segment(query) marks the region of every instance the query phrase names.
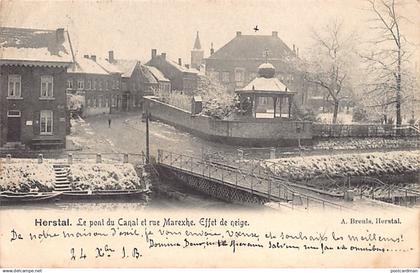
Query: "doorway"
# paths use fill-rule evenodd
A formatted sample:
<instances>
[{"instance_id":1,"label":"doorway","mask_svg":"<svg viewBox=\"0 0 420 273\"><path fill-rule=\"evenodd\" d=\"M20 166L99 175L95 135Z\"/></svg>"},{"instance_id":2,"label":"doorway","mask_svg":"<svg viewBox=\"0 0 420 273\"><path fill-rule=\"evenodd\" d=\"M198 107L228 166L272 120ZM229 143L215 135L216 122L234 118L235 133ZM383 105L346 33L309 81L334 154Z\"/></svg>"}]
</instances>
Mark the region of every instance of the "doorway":
<instances>
[{"instance_id":1,"label":"doorway","mask_svg":"<svg viewBox=\"0 0 420 273\"><path fill-rule=\"evenodd\" d=\"M8 110L7 130L7 142L20 142L21 138L21 112L17 110L10 110L9 112Z\"/></svg>"}]
</instances>

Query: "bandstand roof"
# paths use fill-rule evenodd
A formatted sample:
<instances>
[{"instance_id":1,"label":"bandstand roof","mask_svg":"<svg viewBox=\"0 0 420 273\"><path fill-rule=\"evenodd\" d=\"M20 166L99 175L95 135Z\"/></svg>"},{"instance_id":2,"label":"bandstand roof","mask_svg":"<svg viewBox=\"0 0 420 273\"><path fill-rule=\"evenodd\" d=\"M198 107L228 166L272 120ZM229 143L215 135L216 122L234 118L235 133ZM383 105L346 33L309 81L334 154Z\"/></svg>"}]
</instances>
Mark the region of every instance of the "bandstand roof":
<instances>
[{"instance_id":1,"label":"bandstand roof","mask_svg":"<svg viewBox=\"0 0 420 273\"><path fill-rule=\"evenodd\" d=\"M275 69L273 65L269 63L264 63L259 66L258 71L258 77L251 81L248 85L241 89L234 91L238 94L254 94L270 96L291 96L296 93L289 90L286 85L282 83L279 79L275 77Z\"/></svg>"}]
</instances>

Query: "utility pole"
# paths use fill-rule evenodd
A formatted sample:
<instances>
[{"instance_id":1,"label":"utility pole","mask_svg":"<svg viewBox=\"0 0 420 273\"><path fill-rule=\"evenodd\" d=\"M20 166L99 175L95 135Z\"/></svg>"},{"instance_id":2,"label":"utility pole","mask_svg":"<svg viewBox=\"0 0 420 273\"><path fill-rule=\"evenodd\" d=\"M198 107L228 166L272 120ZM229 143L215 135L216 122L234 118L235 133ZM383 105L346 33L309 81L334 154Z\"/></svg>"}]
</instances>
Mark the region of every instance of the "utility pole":
<instances>
[{"instance_id":1,"label":"utility pole","mask_svg":"<svg viewBox=\"0 0 420 273\"><path fill-rule=\"evenodd\" d=\"M150 162L150 155L149 138L149 115L150 117L148 106L146 108L146 164L149 164Z\"/></svg>"}]
</instances>

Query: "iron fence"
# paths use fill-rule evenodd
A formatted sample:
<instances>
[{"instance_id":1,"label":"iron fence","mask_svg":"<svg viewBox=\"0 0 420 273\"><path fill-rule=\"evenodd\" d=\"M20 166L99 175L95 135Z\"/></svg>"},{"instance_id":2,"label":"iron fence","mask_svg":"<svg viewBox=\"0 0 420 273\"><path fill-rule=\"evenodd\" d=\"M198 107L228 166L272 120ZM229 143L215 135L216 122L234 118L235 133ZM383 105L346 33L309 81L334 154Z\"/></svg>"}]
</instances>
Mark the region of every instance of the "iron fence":
<instances>
[{"instance_id":1,"label":"iron fence","mask_svg":"<svg viewBox=\"0 0 420 273\"><path fill-rule=\"evenodd\" d=\"M249 162L240 161L232 162L234 164L226 164L226 162L216 162L188 155L162 150L158 150L157 164L169 166L183 172L211 180L217 183L223 184L233 188L242 190L258 196L267 198L270 201L287 202L293 209L297 205L306 209L310 207L328 207L338 209L349 209L341 204L332 202L328 200L297 191L286 181L277 177L272 176L266 169L261 167L261 165Z\"/></svg>"}]
</instances>

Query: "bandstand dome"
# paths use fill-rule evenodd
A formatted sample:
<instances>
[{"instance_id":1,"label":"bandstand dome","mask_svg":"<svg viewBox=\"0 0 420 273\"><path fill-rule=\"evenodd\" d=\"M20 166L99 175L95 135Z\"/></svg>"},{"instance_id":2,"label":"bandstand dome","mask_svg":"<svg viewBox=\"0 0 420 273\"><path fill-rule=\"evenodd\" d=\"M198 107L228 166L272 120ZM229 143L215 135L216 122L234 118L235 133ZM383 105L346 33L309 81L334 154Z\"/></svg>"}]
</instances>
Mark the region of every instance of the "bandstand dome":
<instances>
[{"instance_id":1,"label":"bandstand dome","mask_svg":"<svg viewBox=\"0 0 420 273\"><path fill-rule=\"evenodd\" d=\"M268 63L262 63L258 68L258 77L271 78L273 78L275 74L275 68L272 64Z\"/></svg>"}]
</instances>

